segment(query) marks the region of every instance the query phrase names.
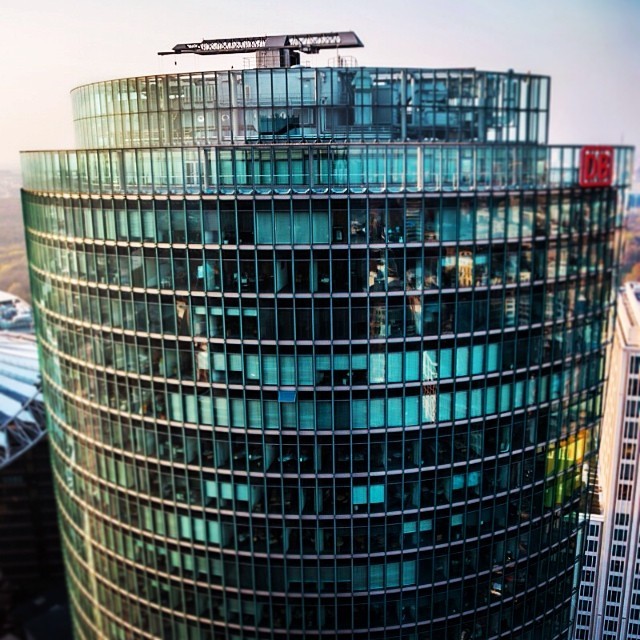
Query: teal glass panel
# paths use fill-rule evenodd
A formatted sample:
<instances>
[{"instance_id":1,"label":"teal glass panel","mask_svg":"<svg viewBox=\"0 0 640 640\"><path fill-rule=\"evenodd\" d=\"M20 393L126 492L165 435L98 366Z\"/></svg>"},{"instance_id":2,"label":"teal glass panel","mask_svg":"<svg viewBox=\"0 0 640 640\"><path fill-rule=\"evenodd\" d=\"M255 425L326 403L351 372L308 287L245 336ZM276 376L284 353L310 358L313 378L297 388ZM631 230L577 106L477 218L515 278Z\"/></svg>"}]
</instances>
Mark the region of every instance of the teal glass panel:
<instances>
[{"instance_id":1,"label":"teal glass panel","mask_svg":"<svg viewBox=\"0 0 640 640\"><path fill-rule=\"evenodd\" d=\"M417 396L405 397L405 409L404 422L405 426L413 426L419 424L419 399Z\"/></svg>"},{"instance_id":2,"label":"teal glass panel","mask_svg":"<svg viewBox=\"0 0 640 640\"><path fill-rule=\"evenodd\" d=\"M469 347L457 347L455 351L456 361L456 376L467 376L469 373Z\"/></svg>"},{"instance_id":3,"label":"teal glass panel","mask_svg":"<svg viewBox=\"0 0 640 640\"><path fill-rule=\"evenodd\" d=\"M394 382L399 382L403 381L403 369L402 365L403 361L403 353L388 353L387 380L387 382L393 383Z\"/></svg>"},{"instance_id":4,"label":"teal glass panel","mask_svg":"<svg viewBox=\"0 0 640 640\"><path fill-rule=\"evenodd\" d=\"M452 411L451 402L452 398L450 393L440 393L438 396L438 420L443 421L447 421L451 420Z\"/></svg>"},{"instance_id":5,"label":"teal glass panel","mask_svg":"<svg viewBox=\"0 0 640 640\"><path fill-rule=\"evenodd\" d=\"M439 353L439 378L449 378L453 376L452 363L452 349L442 349Z\"/></svg>"},{"instance_id":6,"label":"teal glass panel","mask_svg":"<svg viewBox=\"0 0 640 640\"><path fill-rule=\"evenodd\" d=\"M385 499L385 485L381 484L375 484L369 486L369 504L377 504L384 503Z\"/></svg>"},{"instance_id":7,"label":"teal glass panel","mask_svg":"<svg viewBox=\"0 0 640 640\"><path fill-rule=\"evenodd\" d=\"M403 425L403 400L400 396L399 398L389 398L387 405L387 424L391 427Z\"/></svg>"},{"instance_id":8,"label":"teal glass panel","mask_svg":"<svg viewBox=\"0 0 640 640\"><path fill-rule=\"evenodd\" d=\"M369 406L370 406L369 415L369 426L372 428L385 426L385 414L384 399L380 398L371 398Z\"/></svg>"},{"instance_id":9,"label":"teal glass panel","mask_svg":"<svg viewBox=\"0 0 640 640\"><path fill-rule=\"evenodd\" d=\"M408 382L411 381L416 381L420 379L420 351L407 351L405 354L405 361L404 380Z\"/></svg>"},{"instance_id":10,"label":"teal glass panel","mask_svg":"<svg viewBox=\"0 0 640 640\"><path fill-rule=\"evenodd\" d=\"M355 399L352 402L352 413L351 424L354 429L362 428L366 428L369 426L368 415L368 404L367 400Z\"/></svg>"},{"instance_id":11,"label":"teal glass panel","mask_svg":"<svg viewBox=\"0 0 640 640\"><path fill-rule=\"evenodd\" d=\"M454 418L457 420L466 418L468 415L468 391L457 391L455 394L455 405Z\"/></svg>"}]
</instances>

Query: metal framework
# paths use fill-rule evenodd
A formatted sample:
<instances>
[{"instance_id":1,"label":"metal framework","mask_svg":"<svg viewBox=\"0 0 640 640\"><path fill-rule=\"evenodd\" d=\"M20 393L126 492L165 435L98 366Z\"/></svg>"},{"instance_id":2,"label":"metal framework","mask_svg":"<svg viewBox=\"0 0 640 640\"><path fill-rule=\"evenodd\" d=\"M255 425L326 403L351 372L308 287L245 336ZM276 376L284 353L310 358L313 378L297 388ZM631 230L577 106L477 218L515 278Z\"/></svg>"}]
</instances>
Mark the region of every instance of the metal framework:
<instances>
[{"instance_id":1,"label":"metal framework","mask_svg":"<svg viewBox=\"0 0 640 640\"><path fill-rule=\"evenodd\" d=\"M46 423L41 392L39 386L39 374L37 370L37 365L35 339L31 336L4 332L0 332L0 375L7 378L12 378L11 371L16 367L18 358L23 367L23 372L28 378L33 378L34 382L25 384L25 379L16 380L16 387L0 382L0 396L7 396L12 399L20 401L20 409L11 416L0 416L0 471L10 464L19 456L31 448L46 435ZM12 346L18 345L19 347L33 345L34 359L36 370L32 371L28 360L21 358L18 352L12 354ZM32 387L33 391L27 394L23 394L23 387Z\"/></svg>"},{"instance_id":2,"label":"metal framework","mask_svg":"<svg viewBox=\"0 0 640 640\"><path fill-rule=\"evenodd\" d=\"M248 53L262 51L291 50L298 51L309 54L314 54L323 49L364 47L363 43L353 31L323 33L249 37L225 39L204 40L199 43L176 44L171 51L159 52L158 55L173 55L187 53L191 53L199 55L213 55L239 53Z\"/></svg>"}]
</instances>

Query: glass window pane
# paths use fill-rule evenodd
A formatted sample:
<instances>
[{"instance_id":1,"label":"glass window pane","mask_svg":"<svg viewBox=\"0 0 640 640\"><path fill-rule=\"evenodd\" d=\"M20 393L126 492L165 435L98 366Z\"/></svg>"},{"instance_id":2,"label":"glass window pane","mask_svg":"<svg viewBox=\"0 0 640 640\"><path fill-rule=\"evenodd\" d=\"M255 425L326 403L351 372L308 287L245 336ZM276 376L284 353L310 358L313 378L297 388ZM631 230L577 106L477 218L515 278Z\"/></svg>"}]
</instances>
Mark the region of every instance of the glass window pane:
<instances>
[{"instance_id":1,"label":"glass window pane","mask_svg":"<svg viewBox=\"0 0 640 640\"><path fill-rule=\"evenodd\" d=\"M352 502L355 506L355 504L367 504L367 486L354 486L352 489Z\"/></svg>"},{"instance_id":2,"label":"glass window pane","mask_svg":"<svg viewBox=\"0 0 640 640\"><path fill-rule=\"evenodd\" d=\"M370 495L369 502L372 504L383 503L385 499L384 494L385 496L385 485L380 484L378 485L372 485L370 488Z\"/></svg>"},{"instance_id":3,"label":"glass window pane","mask_svg":"<svg viewBox=\"0 0 640 640\"><path fill-rule=\"evenodd\" d=\"M451 393L441 393L438 397L438 420L443 421L447 421L451 419Z\"/></svg>"},{"instance_id":4,"label":"glass window pane","mask_svg":"<svg viewBox=\"0 0 640 640\"><path fill-rule=\"evenodd\" d=\"M387 381L391 383L392 382L401 382L403 373L402 368L403 353L389 353L388 358Z\"/></svg>"},{"instance_id":5,"label":"glass window pane","mask_svg":"<svg viewBox=\"0 0 640 640\"><path fill-rule=\"evenodd\" d=\"M419 420L419 400L418 396L405 397L405 426L413 426L418 424Z\"/></svg>"},{"instance_id":6,"label":"glass window pane","mask_svg":"<svg viewBox=\"0 0 640 640\"><path fill-rule=\"evenodd\" d=\"M419 380L420 373L419 368L420 359L420 355L419 351L409 351L405 353L405 370L404 381L415 381Z\"/></svg>"},{"instance_id":7,"label":"glass window pane","mask_svg":"<svg viewBox=\"0 0 640 640\"><path fill-rule=\"evenodd\" d=\"M452 349L443 349L440 351L439 374L439 378L447 378L452 377L453 373L452 368Z\"/></svg>"},{"instance_id":8,"label":"glass window pane","mask_svg":"<svg viewBox=\"0 0 640 640\"><path fill-rule=\"evenodd\" d=\"M368 404L366 399L354 399L352 402L352 428L367 428L368 424Z\"/></svg>"},{"instance_id":9,"label":"glass window pane","mask_svg":"<svg viewBox=\"0 0 640 640\"><path fill-rule=\"evenodd\" d=\"M455 351L456 355L456 376L468 376L469 360L469 347L457 347Z\"/></svg>"}]
</instances>

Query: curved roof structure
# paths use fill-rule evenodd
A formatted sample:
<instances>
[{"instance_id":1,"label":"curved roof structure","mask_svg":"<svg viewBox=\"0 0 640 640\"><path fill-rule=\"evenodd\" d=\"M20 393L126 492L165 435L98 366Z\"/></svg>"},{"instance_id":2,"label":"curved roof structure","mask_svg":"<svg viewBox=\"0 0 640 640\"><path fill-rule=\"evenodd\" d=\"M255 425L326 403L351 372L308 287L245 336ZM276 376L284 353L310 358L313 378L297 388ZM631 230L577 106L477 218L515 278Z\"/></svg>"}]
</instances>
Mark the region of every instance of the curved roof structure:
<instances>
[{"instance_id":1,"label":"curved roof structure","mask_svg":"<svg viewBox=\"0 0 640 640\"><path fill-rule=\"evenodd\" d=\"M8 332L0 332L0 471L22 453L30 448L45 435L45 419L40 388L40 374L35 336Z\"/></svg>"}]
</instances>

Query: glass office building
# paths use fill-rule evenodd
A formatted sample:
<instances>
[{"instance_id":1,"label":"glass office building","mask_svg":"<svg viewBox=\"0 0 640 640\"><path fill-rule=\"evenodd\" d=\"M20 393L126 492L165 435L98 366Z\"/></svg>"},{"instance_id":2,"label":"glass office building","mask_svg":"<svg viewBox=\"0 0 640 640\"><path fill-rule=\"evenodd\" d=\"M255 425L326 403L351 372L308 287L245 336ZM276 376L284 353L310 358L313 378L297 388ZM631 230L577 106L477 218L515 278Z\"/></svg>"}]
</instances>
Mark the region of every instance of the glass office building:
<instances>
[{"instance_id":1,"label":"glass office building","mask_svg":"<svg viewBox=\"0 0 640 640\"><path fill-rule=\"evenodd\" d=\"M578 517L589 463L595 453L604 373L603 359L622 192L630 177L632 149L610 148L610 185L580 186L581 147L547 146L549 78L525 74L450 70L296 67L141 77L86 85L72 92L79 150L25 153L23 201L32 284L76 638L101 638L439 640L568 638L584 523Z\"/></svg>"}]
</instances>

